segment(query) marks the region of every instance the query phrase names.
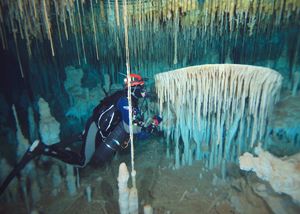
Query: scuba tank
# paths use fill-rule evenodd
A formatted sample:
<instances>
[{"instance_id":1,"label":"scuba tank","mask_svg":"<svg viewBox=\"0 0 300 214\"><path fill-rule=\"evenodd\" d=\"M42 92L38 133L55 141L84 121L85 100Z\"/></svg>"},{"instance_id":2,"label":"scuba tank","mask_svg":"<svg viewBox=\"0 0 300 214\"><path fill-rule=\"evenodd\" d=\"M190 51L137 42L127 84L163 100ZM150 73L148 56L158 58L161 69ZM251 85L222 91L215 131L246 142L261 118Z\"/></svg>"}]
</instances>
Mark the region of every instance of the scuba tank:
<instances>
[{"instance_id":1,"label":"scuba tank","mask_svg":"<svg viewBox=\"0 0 300 214\"><path fill-rule=\"evenodd\" d=\"M94 154L92 162L95 164L99 164L99 163L108 161L112 160L112 159L117 151L121 148L126 148L128 144L129 136L129 135L125 130L121 121L106 139L99 145Z\"/></svg>"}]
</instances>

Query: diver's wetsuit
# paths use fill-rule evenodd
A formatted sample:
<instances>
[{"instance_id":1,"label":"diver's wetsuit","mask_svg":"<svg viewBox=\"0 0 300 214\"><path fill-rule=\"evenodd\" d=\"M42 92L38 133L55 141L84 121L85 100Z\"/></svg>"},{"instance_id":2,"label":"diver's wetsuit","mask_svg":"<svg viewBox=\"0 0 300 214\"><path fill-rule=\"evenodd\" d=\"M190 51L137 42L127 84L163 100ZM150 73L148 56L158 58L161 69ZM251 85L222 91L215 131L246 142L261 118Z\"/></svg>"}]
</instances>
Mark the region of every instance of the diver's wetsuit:
<instances>
[{"instance_id":1,"label":"diver's wetsuit","mask_svg":"<svg viewBox=\"0 0 300 214\"><path fill-rule=\"evenodd\" d=\"M120 145L129 138L128 132L129 132L129 109L127 96L127 90L122 90L116 92L110 96L101 101L101 103L94 109L93 114L88 120L86 124L82 137L82 145L80 153L77 153L66 148L60 143L54 144L49 146L44 144L38 146L42 146L42 154L56 158L64 162L80 167L84 167L92 158L95 154L94 160L97 162L104 161L111 158ZM132 95L133 112L138 112L138 99ZM142 127L138 126L134 126L134 134L142 133ZM117 145L112 145L110 141L114 141Z\"/></svg>"}]
</instances>

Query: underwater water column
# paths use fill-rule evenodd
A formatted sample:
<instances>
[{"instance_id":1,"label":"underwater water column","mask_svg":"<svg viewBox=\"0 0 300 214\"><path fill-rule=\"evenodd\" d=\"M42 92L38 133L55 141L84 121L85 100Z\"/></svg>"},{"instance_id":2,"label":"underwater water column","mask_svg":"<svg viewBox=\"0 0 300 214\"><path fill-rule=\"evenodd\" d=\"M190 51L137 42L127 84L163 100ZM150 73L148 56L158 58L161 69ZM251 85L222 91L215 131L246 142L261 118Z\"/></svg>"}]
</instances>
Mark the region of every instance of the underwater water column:
<instances>
[{"instance_id":1,"label":"underwater water column","mask_svg":"<svg viewBox=\"0 0 300 214\"><path fill-rule=\"evenodd\" d=\"M210 169L222 163L230 161L235 163L241 153L247 151L251 148L259 141L263 141L266 134L268 119L274 105L278 101L282 82L282 78L280 74L274 70L268 68L248 65L226 64L212 64L210 65L193 66L161 73L155 75L155 82L156 90L158 95L160 111L164 118L164 122L163 129L170 134L171 141L175 144L175 168L180 168L180 163L191 163L191 160L198 160L205 159Z\"/></svg>"}]
</instances>

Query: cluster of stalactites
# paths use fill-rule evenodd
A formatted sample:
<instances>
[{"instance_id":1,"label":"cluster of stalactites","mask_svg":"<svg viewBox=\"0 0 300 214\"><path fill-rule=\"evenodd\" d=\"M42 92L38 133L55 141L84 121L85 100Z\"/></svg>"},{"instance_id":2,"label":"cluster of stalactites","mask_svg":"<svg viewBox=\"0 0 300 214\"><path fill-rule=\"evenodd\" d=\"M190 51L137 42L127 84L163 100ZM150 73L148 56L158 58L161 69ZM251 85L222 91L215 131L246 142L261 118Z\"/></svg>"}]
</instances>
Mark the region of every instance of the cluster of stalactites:
<instances>
[{"instance_id":1,"label":"cluster of stalactites","mask_svg":"<svg viewBox=\"0 0 300 214\"><path fill-rule=\"evenodd\" d=\"M223 160L230 161L235 161L239 154L250 148L259 140L263 140L266 133L267 123L267 119L275 102L279 99L279 95L282 79L281 75L275 71L268 68L245 65L223 64L217 64L213 65L194 66L157 74L155 77L157 94L158 94L160 110L166 121L164 127L165 132L173 138L175 145L175 164L178 168L180 164L180 160L185 163L190 163L194 159L198 160L207 157L210 168L220 164ZM182 155L178 148L180 139L182 139L184 147Z\"/></svg>"},{"instance_id":2,"label":"cluster of stalactites","mask_svg":"<svg viewBox=\"0 0 300 214\"><path fill-rule=\"evenodd\" d=\"M273 0L239 0L235 1L227 0L217 0L211 1L207 0L202 2L202 3L196 0L159 0L145 1L139 0L130 2L128 7L129 14L136 20L140 20L140 13L150 21L159 17L164 20L169 19L175 16L176 11L179 11L183 19L187 18L189 23L185 22L187 24L205 24L214 22L218 24L225 21L227 14L229 19L233 22L240 22L242 16L250 22L261 22L266 21L265 18L272 17L278 26L290 18L291 14L295 12L298 17L299 13L300 2L297 0L287 0L285 1L281 0L277 1Z\"/></svg>"},{"instance_id":3,"label":"cluster of stalactites","mask_svg":"<svg viewBox=\"0 0 300 214\"><path fill-rule=\"evenodd\" d=\"M229 19L229 30L236 30L240 24L246 24L250 34L253 34L253 29L260 25L269 24L279 26L289 21L292 16L297 21L300 15L300 1L296 0L282 0L278 1L262 0L244 0L232 1L226 0L204 1L200 3L196 0L148 0L150 1L140 0L128 2L128 7L129 25L135 26L139 22L139 29L143 28L144 22L155 23L172 19L175 20L178 12L181 20L181 24L189 26L203 26L205 31L212 29L212 25L224 25ZM7 39L5 35L7 30L11 33L20 35L21 38L26 40L29 56L31 53L31 47L32 39L49 40L51 48L52 54L55 55L54 41L53 36L59 37L60 43L63 33L67 40L71 33L78 32L78 37L82 36L82 23L81 19L86 19L91 23L90 37L97 36L99 26L95 25L95 18L96 14L93 9L100 9L101 17L104 21L110 22L113 19L104 20L105 8L103 0L93 0L89 1L81 0L17 0L10 1L4 0L0 0L0 35L3 48L7 47ZM120 22L119 13L121 13L122 7L117 0L109 0L107 3L107 13L114 7L114 17L113 23L119 26ZM88 3L91 6L83 6ZM54 30L53 26L56 26Z\"/></svg>"},{"instance_id":4,"label":"cluster of stalactites","mask_svg":"<svg viewBox=\"0 0 300 214\"><path fill-rule=\"evenodd\" d=\"M60 1L56 0L43 0L39 1L35 0L26 0L10 1L0 0L0 6L1 36L3 48L6 48L6 42L5 31L8 30L11 34L12 32L15 38L17 33L20 35L21 39L25 39L27 44L28 53L31 55L31 46L32 38L39 39L46 39L42 37L46 37L50 41L51 49L53 55L54 55L53 38L52 38L54 33L52 29L53 22L58 22L59 20L65 24L65 29L67 29L66 24L66 20L69 16L71 25L72 25L72 19L71 15L74 9L74 0L64 0ZM54 15L54 18L52 14L56 14L56 18ZM5 15L6 18L2 17Z\"/></svg>"}]
</instances>

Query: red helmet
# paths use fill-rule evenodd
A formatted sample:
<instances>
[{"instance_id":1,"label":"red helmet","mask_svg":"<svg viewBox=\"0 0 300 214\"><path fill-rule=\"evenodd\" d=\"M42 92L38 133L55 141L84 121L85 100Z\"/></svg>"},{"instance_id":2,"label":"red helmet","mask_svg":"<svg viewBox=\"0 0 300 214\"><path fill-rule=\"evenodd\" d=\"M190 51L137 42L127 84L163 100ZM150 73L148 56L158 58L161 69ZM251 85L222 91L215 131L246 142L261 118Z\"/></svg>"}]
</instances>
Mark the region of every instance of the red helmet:
<instances>
[{"instance_id":1,"label":"red helmet","mask_svg":"<svg viewBox=\"0 0 300 214\"><path fill-rule=\"evenodd\" d=\"M144 81L140 75L136 74L130 74L131 81L130 79L131 86L144 85ZM128 85L127 76L124 80L126 87L128 87Z\"/></svg>"}]
</instances>

